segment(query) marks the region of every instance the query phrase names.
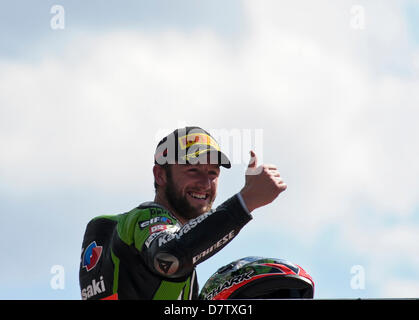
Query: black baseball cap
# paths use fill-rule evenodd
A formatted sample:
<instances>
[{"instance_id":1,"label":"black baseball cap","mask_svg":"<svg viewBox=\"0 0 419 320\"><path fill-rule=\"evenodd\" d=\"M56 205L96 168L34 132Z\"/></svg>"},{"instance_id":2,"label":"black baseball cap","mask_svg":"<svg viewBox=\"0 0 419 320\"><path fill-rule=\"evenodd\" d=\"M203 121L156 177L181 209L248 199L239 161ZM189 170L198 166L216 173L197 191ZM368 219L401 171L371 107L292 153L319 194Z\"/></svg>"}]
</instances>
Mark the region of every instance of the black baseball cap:
<instances>
[{"instance_id":1,"label":"black baseball cap","mask_svg":"<svg viewBox=\"0 0 419 320\"><path fill-rule=\"evenodd\" d=\"M218 164L226 168L231 168L231 163L227 156L221 151L219 146L215 139L206 131L200 127L193 126L177 129L164 138L158 143L154 157L154 163L159 165L180 163L178 164L208 164Z\"/></svg>"}]
</instances>

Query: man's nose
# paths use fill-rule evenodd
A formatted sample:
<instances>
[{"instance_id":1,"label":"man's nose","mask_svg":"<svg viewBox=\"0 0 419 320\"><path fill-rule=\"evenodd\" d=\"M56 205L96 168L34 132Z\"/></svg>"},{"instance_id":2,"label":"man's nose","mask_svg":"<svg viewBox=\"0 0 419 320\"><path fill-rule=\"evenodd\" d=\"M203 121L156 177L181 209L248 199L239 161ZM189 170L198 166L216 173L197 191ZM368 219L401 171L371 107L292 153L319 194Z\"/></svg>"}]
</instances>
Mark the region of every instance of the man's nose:
<instances>
[{"instance_id":1,"label":"man's nose","mask_svg":"<svg viewBox=\"0 0 419 320\"><path fill-rule=\"evenodd\" d=\"M197 184L200 188L205 189L209 189L211 186L211 181L208 175L206 174L201 174L198 179L197 182Z\"/></svg>"}]
</instances>

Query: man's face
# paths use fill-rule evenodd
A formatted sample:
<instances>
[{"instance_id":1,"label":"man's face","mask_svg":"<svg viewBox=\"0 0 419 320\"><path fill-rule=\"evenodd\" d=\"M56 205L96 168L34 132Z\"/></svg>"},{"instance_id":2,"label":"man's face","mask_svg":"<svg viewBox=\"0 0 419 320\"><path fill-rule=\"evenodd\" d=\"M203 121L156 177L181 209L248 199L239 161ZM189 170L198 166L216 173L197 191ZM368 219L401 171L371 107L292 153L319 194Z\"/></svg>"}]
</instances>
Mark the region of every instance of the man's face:
<instances>
[{"instance_id":1,"label":"man's face","mask_svg":"<svg viewBox=\"0 0 419 320\"><path fill-rule=\"evenodd\" d=\"M167 171L167 183L164 192L167 200L175 211L184 218L188 220L197 217L210 210L215 199L216 195L220 170L218 165L208 164L197 164L193 165L187 164L172 164Z\"/></svg>"}]
</instances>

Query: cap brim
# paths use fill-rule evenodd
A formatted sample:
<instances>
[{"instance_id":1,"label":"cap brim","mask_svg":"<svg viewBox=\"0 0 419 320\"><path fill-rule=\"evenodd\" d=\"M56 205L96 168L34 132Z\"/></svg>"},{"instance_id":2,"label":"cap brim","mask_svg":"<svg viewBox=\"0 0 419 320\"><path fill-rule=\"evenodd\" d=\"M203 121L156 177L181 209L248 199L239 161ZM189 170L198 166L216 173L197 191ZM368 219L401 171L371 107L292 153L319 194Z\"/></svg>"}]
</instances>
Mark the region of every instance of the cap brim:
<instances>
[{"instance_id":1,"label":"cap brim","mask_svg":"<svg viewBox=\"0 0 419 320\"><path fill-rule=\"evenodd\" d=\"M212 153L213 155L216 154L216 157L212 157L211 155L208 163L208 157L205 157L203 163L208 164L206 163L213 164L217 164L226 168L231 168L231 163L227 156L222 152L218 150L211 148L209 148L205 150L200 150L198 156L188 157L187 158L187 162L190 163L199 163L199 160L191 161L188 160L194 158L195 159L203 157L204 154Z\"/></svg>"},{"instance_id":2,"label":"cap brim","mask_svg":"<svg viewBox=\"0 0 419 320\"><path fill-rule=\"evenodd\" d=\"M222 152L220 151L218 151L219 155L221 159L220 160L220 165L224 167L229 169L230 167L231 169L231 163L227 156Z\"/></svg>"}]
</instances>

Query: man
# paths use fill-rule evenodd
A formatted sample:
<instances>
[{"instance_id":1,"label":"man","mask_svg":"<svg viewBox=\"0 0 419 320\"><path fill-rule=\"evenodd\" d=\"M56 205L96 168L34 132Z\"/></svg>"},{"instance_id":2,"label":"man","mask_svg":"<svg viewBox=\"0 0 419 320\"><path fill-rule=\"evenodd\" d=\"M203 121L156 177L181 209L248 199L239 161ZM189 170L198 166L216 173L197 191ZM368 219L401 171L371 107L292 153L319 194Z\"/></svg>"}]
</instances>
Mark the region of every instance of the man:
<instances>
[{"instance_id":1,"label":"man","mask_svg":"<svg viewBox=\"0 0 419 320\"><path fill-rule=\"evenodd\" d=\"M80 283L82 299L198 299L198 283L196 277L195 266L209 258L227 245L252 218L252 211L273 201L286 187L275 165L266 165L258 166L255 153L251 150L251 159L246 174L244 187L238 193L213 210L212 205L216 197L220 167L231 168L231 163L208 132L198 127L187 127L175 131L160 141L156 149L153 171L156 194L153 202L146 202L126 213L112 216L100 216L89 222L84 236L80 268Z\"/></svg>"}]
</instances>

